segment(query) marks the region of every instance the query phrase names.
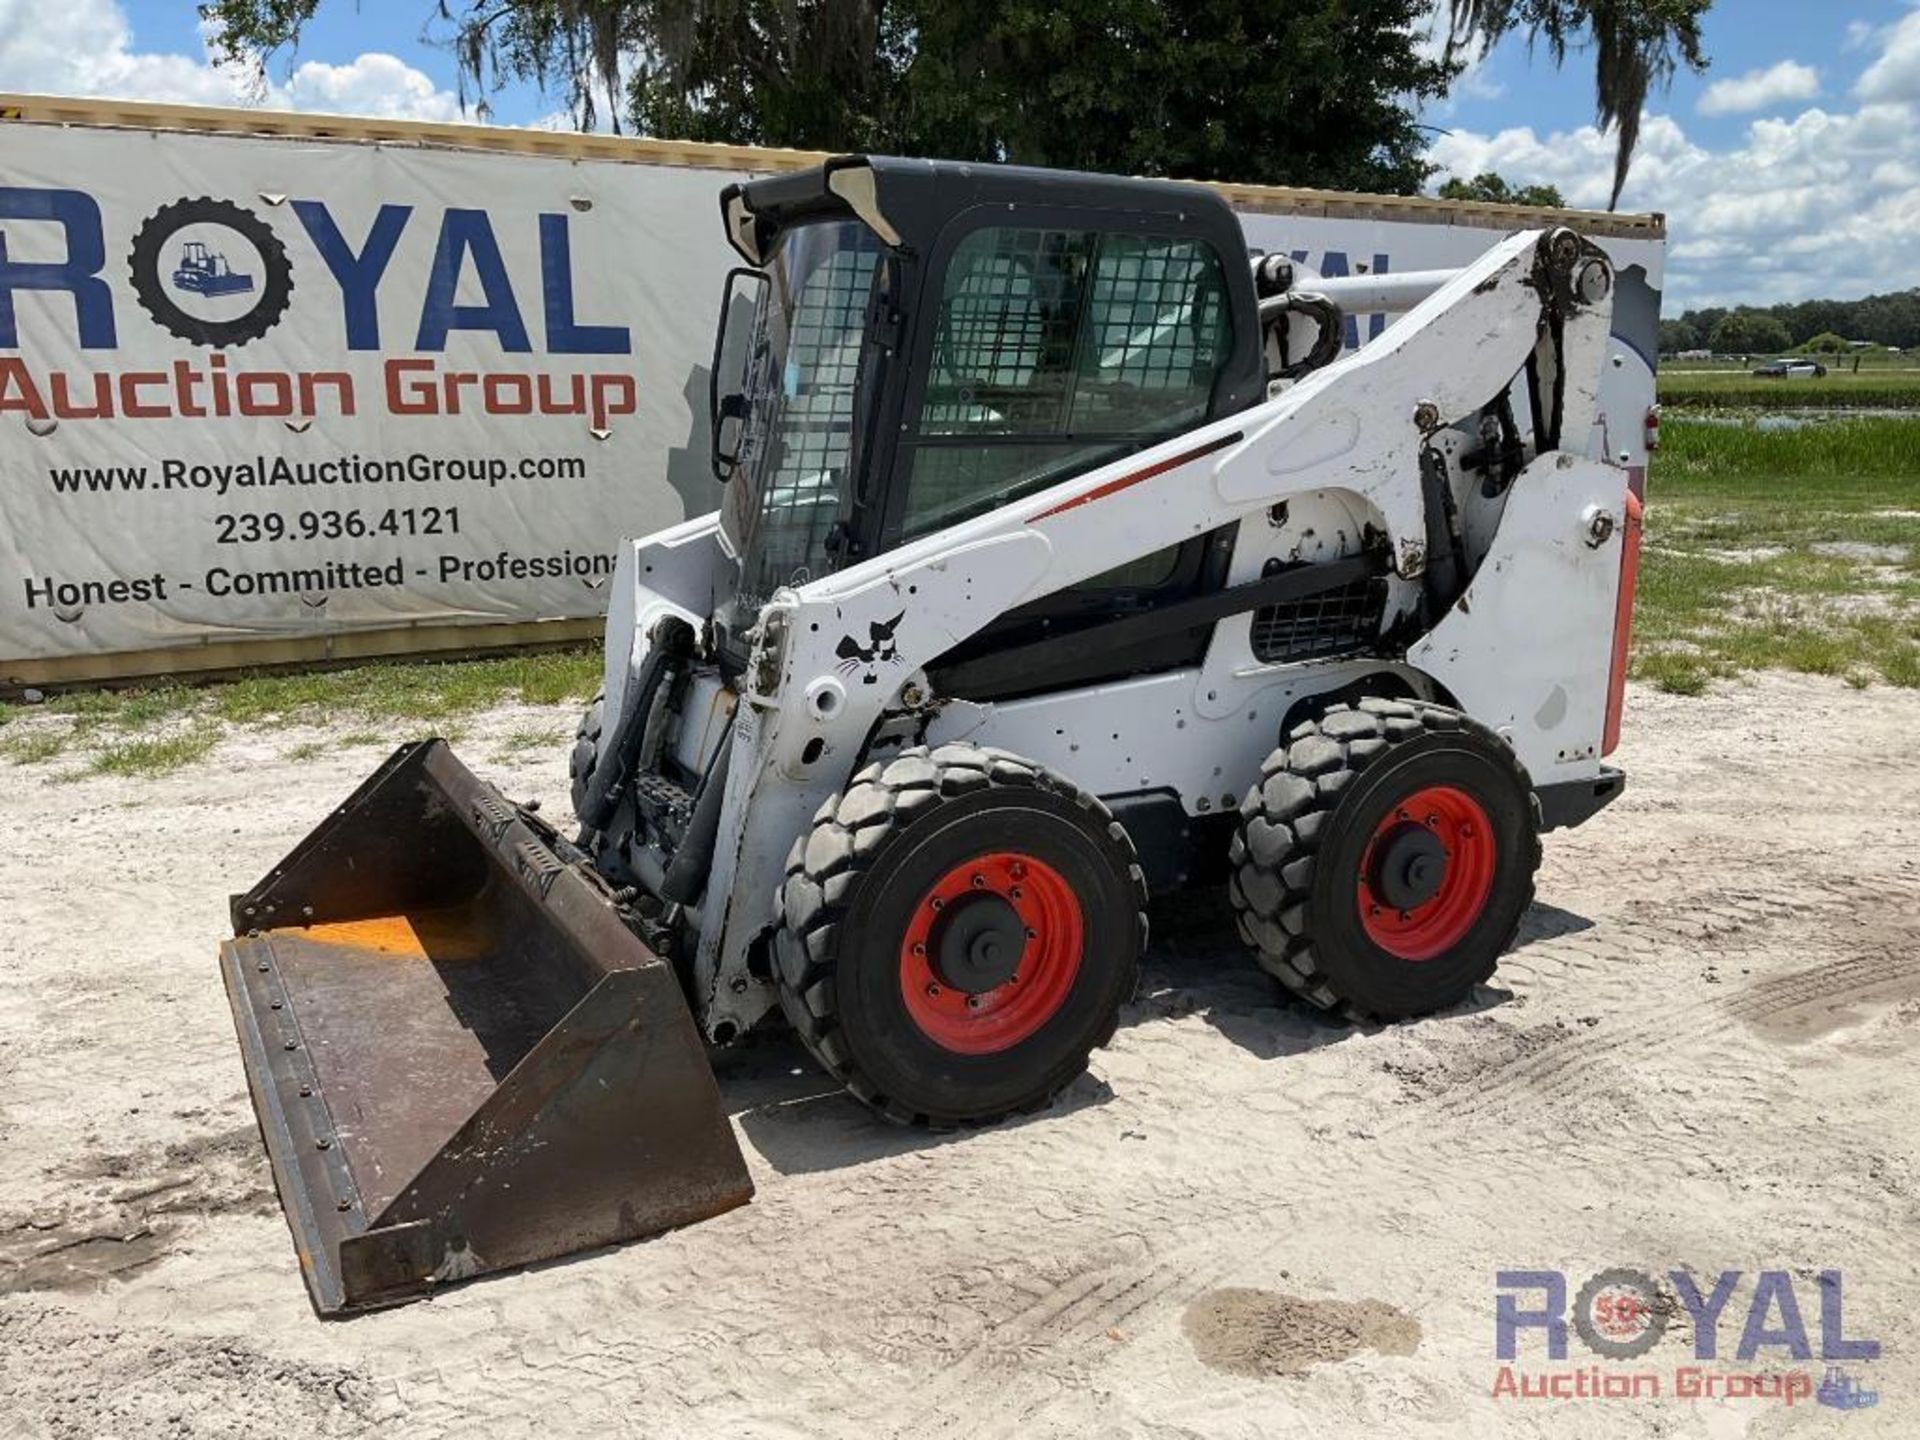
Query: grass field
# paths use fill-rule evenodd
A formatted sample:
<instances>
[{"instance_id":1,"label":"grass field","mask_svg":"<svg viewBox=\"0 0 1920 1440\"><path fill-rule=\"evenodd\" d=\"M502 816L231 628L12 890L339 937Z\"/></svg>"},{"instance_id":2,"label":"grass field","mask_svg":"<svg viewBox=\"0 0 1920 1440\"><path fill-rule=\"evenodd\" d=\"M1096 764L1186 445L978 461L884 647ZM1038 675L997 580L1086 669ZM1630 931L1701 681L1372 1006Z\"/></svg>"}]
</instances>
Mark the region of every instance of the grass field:
<instances>
[{"instance_id":1,"label":"grass field","mask_svg":"<svg viewBox=\"0 0 1920 1440\"><path fill-rule=\"evenodd\" d=\"M228 726L270 726L346 722L354 726L336 743L383 747L426 731L457 736L460 718L513 701L536 704L586 700L598 688L603 663L597 649L577 648L527 655L417 664L370 664L345 670L291 674L247 675L205 686L171 684L59 695L39 707L0 706L0 760L23 764L67 759L77 763L65 773L163 774L205 756ZM28 714L48 717L54 724L14 725L7 723ZM311 750L318 742L304 741L294 747Z\"/></svg>"},{"instance_id":2,"label":"grass field","mask_svg":"<svg viewBox=\"0 0 1920 1440\"><path fill-rule=\"evenodd\" d=\"M1714 679L1768 667L1846 677L1851 683L1920 686L1920 421L1885 417L1839 419L1792 430L1769 430L1670 416L1651 476L1647 536L1635 633L1634 674L1672 692L1699 693Z\"/></svg>"},{"instance_id":3,"label":"grass field","mask_svg":"<svg viewBox=\"0 0 1920 1440\"><path fill-rule=\"evenodd\" d=\"M1836 368L1827 377L1816 379L1764 379L1751 376L1746 369L1708 369L1664 364L1657 380L1661 404L1704 409L1920 409L1920 368L1863 368L1858 375Z\"/></svg>"},{"instance_id":4,"label":"grass field","mask_svg":"<svg viewBox=\"0 0 1920 1440\"><path fill-rule=\"evenodd\" d=\"M1669 691L1691 695L1744 670L1778 668L1844 677L1852 683L1920 686L1920 419L1848 418L1775 431L1682 413L1670 412L1652 476L1633 665L1634 675ZM203 758L229 728L348 724L328 737L292 740L292 749L310 755L331 745L379 748L427 730L458 735L460 718L506 703L584 702L598 686L602 660L595 649L575 649L531 655L421 664L371 664L343 671L247 676L205 686L168 685L62 695L34 708L0 705L0 762L51 767L55 776L161 774ZM561 747L566 736L543 729L513 732L506 748Z\"/></svg>"}]
</instances>

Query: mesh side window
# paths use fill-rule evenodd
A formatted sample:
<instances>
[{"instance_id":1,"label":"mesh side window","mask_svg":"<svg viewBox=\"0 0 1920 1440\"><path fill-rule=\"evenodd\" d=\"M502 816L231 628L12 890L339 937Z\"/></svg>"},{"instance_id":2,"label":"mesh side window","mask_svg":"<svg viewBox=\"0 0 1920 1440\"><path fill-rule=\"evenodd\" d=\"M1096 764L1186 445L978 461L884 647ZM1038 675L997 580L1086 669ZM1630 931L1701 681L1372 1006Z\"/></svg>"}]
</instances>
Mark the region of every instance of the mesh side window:
<instances>
[{"instance_id":1,"label":"mesh side window","mask_svg":"<svg viewBox=\"0 0 1920 1440\"><path fill-rule=\"evenodd\" d=\"M1224 286L1219 263L1210 248L1196 241L1109 235L1103 239L1091 289L1090 334L1072 418L1076 432L1169 432L1205 418L1215 379L1227 355L1230 340Z\"/></svg>"},{"instance_id":2,"label":"mesh side window","mask_svg":"<svg viewBox=\"0 0 1920 1440\"><path fill-rule=\"evenodd\" d=\"M917 535L1097 466L1188 428L1206 416L1215 381L1230 352L1231 333L1221 264L1209 246L1198 240L1060 229L997 227L972 231L956 248L948 264L935 324L931 370L910 452L905 534ZM1171 553L1131 563L1083 588L1150 585L1166 579L1174 566Z\"/></svg>"}]
</instances>

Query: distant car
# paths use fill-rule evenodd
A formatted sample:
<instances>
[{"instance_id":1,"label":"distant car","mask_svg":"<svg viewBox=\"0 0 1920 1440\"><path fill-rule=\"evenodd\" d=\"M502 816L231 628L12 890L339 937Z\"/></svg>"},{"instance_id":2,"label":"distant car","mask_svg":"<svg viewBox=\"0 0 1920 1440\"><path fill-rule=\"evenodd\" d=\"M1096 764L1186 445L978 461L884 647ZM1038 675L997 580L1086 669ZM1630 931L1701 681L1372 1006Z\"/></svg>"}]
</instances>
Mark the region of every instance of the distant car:
<instances>
[{"instance_id":1,"label":"distant car","mask_svg":"<svg viewBox=\"0 0 1920 1440\"><path fill-rule=\"evenodd\" d=\"M1824 378L1828 373L1826 366L1814 360L1802 358L1781 358L1754 368L1751 374L1756 377L1773 378Z\"/></svg>"}]
</instances>

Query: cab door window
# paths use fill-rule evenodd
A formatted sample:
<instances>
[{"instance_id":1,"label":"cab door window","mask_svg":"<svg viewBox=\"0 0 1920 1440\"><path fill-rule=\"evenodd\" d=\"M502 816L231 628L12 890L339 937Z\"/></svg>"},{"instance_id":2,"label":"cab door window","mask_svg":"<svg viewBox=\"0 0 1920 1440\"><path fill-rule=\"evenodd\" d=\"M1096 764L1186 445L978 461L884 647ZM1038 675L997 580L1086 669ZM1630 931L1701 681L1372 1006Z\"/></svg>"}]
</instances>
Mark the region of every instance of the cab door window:
<instances>
[{"instance_id":1,"label":"cab door window","mask_svg":"<svg viewBox=\"0 0 1920 1440\"><path fill-rule=\"evenodd\" d=\"M1221 263L1209 245L1193 238L1107 233L1066 228L992 227L972 231L953 251L941 290L923 402L906 442L907 491L902 533L909 537L930 532L1179 433L1206 418L1216 381L1231 352L1232 335Z\"/></svg>"}]
</instances>

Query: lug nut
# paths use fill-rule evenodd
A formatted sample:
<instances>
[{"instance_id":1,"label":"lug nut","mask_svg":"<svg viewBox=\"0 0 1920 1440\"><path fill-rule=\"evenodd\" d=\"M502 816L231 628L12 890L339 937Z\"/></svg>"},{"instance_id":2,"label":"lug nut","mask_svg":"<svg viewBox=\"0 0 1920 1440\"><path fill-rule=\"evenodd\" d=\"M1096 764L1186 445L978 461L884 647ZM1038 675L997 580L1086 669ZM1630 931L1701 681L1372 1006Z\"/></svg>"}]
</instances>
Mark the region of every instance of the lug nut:
<instances>
[{"instance_id":1,"label":"lug nut","mask_svg":"<svg viewBox=\"0 0 1920 1440\"><path fill-rule=\"evenodd\" d=\"M944 908L944 902L940 897L936 896L931 899L930 904L933 910L938 911Z\"/></svg>"},{"instance_id":2,"label":"lug nut","mask_svg":"<svg viewBox=\"0 0 1920 1440\"><path fill-rule=\"evenodd\" d=\"M971 884L973 888L978 889L985 888L986 882L983 875L976 873L971 878Z\"/></svg>"},{"instance_id":3,"label":"lug nut","mask_svg":"<svg viewBox=\"0 0 1920 1440\"><path fill-rule=\"evenodd\" d=\"M970 995L967 1000L967 1008L974 1010L978 1010L982 1003L979 995Z\"/></svg>"},{"instance_id":4,"label":"lug nut","mask_svg":"<svg viewBox=\"0 0 1920 1440\"><path fill-rule=\"evenodd\" d=\"M1010 889L1010 898L1017 901L1024 897L1021 887L1015 886Z\"/></svg>"},{"instance_id":5,"label":"lug nut","mask_svg":"<svg viewBox=\"0 0 1920 1440\"><path fill-rule=\"evenodd\" d=\"M912 947L912 953L918 956L925 956L926 950L924 943L915 943Z\"/></svg>"},{"instance_id":6,"label":"lug nut","mask_svg":"<svg viewBox=\"0 0 1920 1440\"><path fill-rule=\"evenodd\" d=\"M937 998L941 993L939 985L935 984L929 984L926 988L926 993L929 998Z\"/></svg>"}]
</instances>

